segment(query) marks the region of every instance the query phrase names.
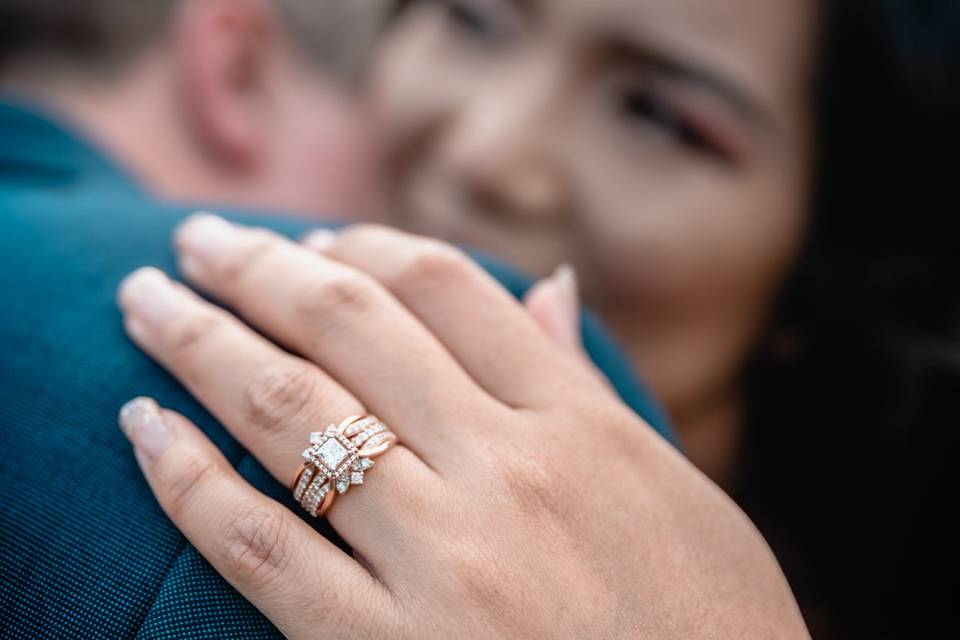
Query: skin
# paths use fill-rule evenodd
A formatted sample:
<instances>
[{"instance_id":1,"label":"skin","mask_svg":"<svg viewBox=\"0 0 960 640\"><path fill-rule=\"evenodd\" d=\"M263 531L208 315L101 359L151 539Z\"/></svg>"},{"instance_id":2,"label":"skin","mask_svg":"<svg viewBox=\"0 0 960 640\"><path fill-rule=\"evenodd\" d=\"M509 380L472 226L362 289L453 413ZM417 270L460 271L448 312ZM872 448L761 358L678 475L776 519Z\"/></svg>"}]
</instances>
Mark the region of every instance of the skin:
<instances>
[{"instance_id":1,"label":"skin","mask_svg":"<svg viewBox=\"0 0 960 640\"><path fill-rule=\"evenodd\" d=\"M297 48L270 3L259 0L182 0L174 9L175 16L166 32L119 71L92 71L77 67L34 67L28 62L2 71L0 88L38 101L59 112L103 148L153 192L166 199L305 214L334 213L348 218L364 207L365 182L369 177L362 123L364 116L357 98Z\"/></svg>"},{"instance_id":2,"label":"skin","mask_svg":"<svg viewBox=\"0 0 960 640\"><path fill-rule=\"evenodd\" d=\"M367 481L335 499L327 518L356 553L349 557L287 509L247 485L195 426L147 399L135 401L121 412L121 425L158 500L170 517L211 564L290 638L367 637L414 638L619 638L809 637L789 588L763 539L728 497L617 400L584 361L559 348L514 298L452 246L379 227L356 227L328 239L320 253L262 230L234 226L208 215L188 220L175 236L179 268L192 284L234 308L251 327L153 269L139 270L125 281L118 296L130 337L182 381L282 483L291 481L310 431L348 415L372 412L383 418L402 441L377 459Z\"/></svg>"},{"instance_id":3,"label":"skin","mask_svg":"<svg viewBox=\"0 0 960 640\"><path fill-rule=\"evenodd\" d=\"M816 26L815 3L798 1L732 0L721 3L699 0L441 0L417 2L396 22L382 47L375 86L385 145L386 202L390 222L416 232L489 250L540 276L564 261L575 265L586 301L597 309L622 340L651 386L671 409L692 459L718 481L728 479L734 462L741 415L740 379L745 360L765 335L770 306L803 241L809 177L811 124L809 88Z\"/></svg>"}]
</instances>

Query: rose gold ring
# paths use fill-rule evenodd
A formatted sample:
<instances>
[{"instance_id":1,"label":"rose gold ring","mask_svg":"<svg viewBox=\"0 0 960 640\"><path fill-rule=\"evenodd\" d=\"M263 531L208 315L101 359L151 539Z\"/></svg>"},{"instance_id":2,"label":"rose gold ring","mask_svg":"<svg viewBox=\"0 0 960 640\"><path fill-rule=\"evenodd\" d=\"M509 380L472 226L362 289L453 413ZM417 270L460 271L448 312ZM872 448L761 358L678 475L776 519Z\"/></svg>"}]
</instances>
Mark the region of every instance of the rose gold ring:
<instances>
[{"instance_id":1,"label":"rose gold ring","mask_svg":"<svg viewBox=\"0 0 960 640\"><path fill-rule=\"evenodd\" d=\"M294 497L309 514L315 517L324 515L330 508L336 494L344 494L351 486L364 484L364 472L374 465L373 458L380 455L398 442L397 436L381 421L373 415L354 415L345 419L336 426L331 423L324 432L318 431L310 434L310 445L302 454L305 461L298 469L291 486Z\"/></svg>"}]
</instances>

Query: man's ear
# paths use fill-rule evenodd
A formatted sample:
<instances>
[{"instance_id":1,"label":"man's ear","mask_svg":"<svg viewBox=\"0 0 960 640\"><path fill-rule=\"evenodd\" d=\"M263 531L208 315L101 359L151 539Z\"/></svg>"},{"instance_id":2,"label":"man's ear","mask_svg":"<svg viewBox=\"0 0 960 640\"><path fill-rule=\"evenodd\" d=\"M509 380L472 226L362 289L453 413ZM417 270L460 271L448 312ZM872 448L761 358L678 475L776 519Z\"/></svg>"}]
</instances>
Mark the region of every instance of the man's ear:
<instances>
[{"instance_id":1,"label":"man's ear","mask_svg":"<svg viewBox=\"0 0 960 640\"><path fill-rule=\"evenodd\" d=\"M267 96L271 49L278 35L274 13L263 0L189 0L182 4L175 30L176 70L185 118L201 151L231 170L247 171L254 168L266 152L268 131Z\"/></svg>"}]
</instances>

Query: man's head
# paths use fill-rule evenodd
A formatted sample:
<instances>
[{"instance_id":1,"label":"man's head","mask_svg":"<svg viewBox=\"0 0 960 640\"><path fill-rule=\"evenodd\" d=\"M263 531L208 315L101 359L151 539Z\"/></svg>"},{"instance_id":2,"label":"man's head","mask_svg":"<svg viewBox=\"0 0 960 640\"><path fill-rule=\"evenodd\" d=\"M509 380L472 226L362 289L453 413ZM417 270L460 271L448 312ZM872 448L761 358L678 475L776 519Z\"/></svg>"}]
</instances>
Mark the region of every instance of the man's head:
<instances>
[{"instance_id":1,"label":"man's head","mask_svg":"<svg viewBox=\"0 0 960 640\"><path fill-rule=\"evenodd\" d=\"M4 0L0 5L0 88L42 101L75 121L158 193L170 198L348 216L357 206L365 174L362 108L355 100L356 80L363 72L366 51L378 25L380 0L31 0Z\"/></svg>"}]
</instances>

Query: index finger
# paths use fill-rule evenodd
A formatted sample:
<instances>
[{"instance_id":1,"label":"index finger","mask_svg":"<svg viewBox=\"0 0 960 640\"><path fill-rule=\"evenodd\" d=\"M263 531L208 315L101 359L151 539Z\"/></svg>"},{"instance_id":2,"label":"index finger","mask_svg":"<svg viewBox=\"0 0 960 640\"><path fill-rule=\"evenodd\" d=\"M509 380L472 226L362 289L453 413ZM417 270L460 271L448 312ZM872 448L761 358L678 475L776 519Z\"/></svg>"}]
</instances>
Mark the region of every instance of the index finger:
<instances>
[{"instance_id":1,"label":"index finger","mask_svg":"<svg viewBox=\"0 0 960 640\"><path fill-rule=\"evenodd\" d=\"M388 610L389 598L385 588L359 564L284 507L265 496L244 481L209 440L182 416L159 408L154 401L142 397L127 404L120 413L121 428L134 445L136 457L155 496L174 524L227 581L228 581L289 637L307 637L308 633L333 633L365 620L382 629L386 621L376 617ZM348 599L336 596L345 592L356 596ZM328 607L327 602L339 603L335 611Z\"/></svg>"}]
</instances>

